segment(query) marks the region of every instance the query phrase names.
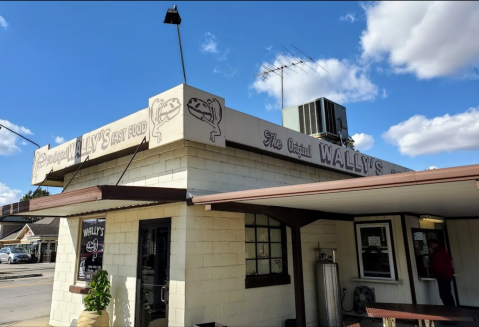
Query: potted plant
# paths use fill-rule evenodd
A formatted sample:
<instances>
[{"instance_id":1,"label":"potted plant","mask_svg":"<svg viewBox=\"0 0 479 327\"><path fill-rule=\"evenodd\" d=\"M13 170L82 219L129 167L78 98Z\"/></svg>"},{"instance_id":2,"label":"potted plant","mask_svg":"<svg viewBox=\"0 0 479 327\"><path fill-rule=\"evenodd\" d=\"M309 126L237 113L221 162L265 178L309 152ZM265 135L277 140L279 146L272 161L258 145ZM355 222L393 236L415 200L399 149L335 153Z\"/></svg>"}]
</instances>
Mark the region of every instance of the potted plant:
<instances>
[{"instance_id":1,"label":"potted plant","mask_svg":"<svg viewBox=\"0 0 479 327\"><path fill-rule=\"evenodd\" d=\"M77 327L102 327L109 326L109 316L105 309L108 305L111 297L110 292L110 284L107 271L103 270L98 270L93 277L91 282L89 284L90 289L87 296L84 298L85 310L80 315L77 322Z\"/></svg>"}]
</instances>

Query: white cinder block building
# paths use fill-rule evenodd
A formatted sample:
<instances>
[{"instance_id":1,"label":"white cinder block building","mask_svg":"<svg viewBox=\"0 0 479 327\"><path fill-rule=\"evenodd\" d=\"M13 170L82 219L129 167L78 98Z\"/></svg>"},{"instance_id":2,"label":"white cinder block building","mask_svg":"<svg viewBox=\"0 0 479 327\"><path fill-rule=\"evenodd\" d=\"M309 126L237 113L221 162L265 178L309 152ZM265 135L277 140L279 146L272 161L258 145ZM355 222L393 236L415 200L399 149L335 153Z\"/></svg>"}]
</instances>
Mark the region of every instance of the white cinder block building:
<instances>
[{"instance_id":1,"label":"white cinder block building","mask_svg":"<svg viewBox=\"0 0 479 327\"><path fill-rule=\"evenodd\" d=\"M63 186L64 193L4 206L2 215L19 215L61 217L50 322L54 326L72 326L84 308L82 301L92 275L97 269L105 269L110 274L112 299L109 309L111 326L186 326L213 321L230 326L282 326L287 319L296 318L296 326L318 326L321 308L315 274L318 247L326 254L333 247L339 268L339 286L346 289L344 309L351 310L356 286L366 286L374 292L377 302L440 304L435 282L427 273L427 238L437 237L450 249L456 267L455 296L461 306L479 307L478 250L479 244L475 236L479 232L477 183L479 167L474 166L418 172L357 152L351 149L255 118L225 106L225 99L183 84L150 98L147 108L53 148L46 146L35 152L31 185Z\"/></svg>"}]
</instances>

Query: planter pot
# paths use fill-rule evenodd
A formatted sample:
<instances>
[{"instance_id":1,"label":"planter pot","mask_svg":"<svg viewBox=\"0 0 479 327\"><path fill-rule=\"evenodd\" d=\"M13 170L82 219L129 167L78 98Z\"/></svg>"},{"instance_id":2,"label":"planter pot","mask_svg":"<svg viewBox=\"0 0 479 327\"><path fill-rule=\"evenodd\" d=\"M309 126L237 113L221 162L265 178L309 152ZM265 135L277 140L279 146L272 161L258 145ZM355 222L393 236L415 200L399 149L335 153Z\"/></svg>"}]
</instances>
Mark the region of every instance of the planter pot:
<instances>
[{"instance_id":1,"label":"planter pot","mask_svg":"<svg viewBox=\"0 0 479 327\"><path fill-rule=\"evenodd\" d=\"M95 311L83 311L80 315L77 322L77 327L109 327L109 316L105 309L104 311L103 309L101 316Z\"/></svg>"}]
</instances>

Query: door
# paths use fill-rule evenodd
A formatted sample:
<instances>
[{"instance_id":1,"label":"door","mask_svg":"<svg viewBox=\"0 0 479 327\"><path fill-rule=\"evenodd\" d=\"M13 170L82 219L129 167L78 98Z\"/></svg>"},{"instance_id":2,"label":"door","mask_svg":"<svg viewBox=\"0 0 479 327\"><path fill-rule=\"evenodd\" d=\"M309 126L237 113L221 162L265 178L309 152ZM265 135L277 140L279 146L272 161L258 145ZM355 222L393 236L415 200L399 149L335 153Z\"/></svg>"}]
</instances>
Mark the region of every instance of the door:
<instances>
[{"instance_id":1,"label":"door","mask_svg":"<svg viewBox=\"0 0 479 327\"><path fill-rule=\"evenodd\" d=\"M169 275L170 231L171 221L168 217L167 219L160 219L140 221L139 234L137 277L136 312L136 327L159 327L168 326L168 291Z\"/></svg>"},{"instance_id":2,"label":"door","mask_svg":"<svg viewBox=\"0 0 479 327\"><path fill-rule=\"evenodd\" d=\"M0 262L3 262L4 261L5 253L6 249L1 249L0 252Z\"/></svg>"}]
</instances>

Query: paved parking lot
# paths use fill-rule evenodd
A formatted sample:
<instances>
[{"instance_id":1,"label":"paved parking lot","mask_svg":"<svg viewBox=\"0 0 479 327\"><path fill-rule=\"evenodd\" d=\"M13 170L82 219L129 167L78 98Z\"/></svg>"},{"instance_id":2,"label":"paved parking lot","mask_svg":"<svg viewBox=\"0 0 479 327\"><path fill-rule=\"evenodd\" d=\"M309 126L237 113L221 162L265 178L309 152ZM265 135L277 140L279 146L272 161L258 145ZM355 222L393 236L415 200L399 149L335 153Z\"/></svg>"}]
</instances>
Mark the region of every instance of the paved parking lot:
<instances>
[{"instance_id":1,"label":"paved parking lot","mask_svg":"<svg viewBox=\"0 0 479 327\"><path fill-rule=\"evenodd\" d=\"M19 274L23 275L35 273L40 273L43 275L39 277L0 280L0 326L4 326L15 322L49 315L50 311L55 264L49 263L15 264L10 265L3 263L0 266L0 276L7 276Z\"/></svg>"}]
</instances>

